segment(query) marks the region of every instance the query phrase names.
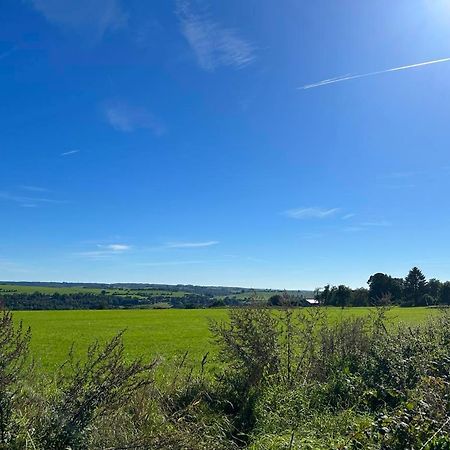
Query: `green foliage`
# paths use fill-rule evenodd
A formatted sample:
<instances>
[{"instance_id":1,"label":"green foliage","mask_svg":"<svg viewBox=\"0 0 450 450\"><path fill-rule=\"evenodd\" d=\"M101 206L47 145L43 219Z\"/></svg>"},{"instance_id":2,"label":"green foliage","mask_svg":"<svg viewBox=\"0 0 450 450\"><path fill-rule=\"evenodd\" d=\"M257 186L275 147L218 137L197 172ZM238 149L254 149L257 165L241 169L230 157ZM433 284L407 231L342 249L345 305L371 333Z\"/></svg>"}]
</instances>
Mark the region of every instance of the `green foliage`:
<instances>
[{"instance_id":1,"label":"green foliage","mask_svg":"<svg viewBox=\"0 0 450 450\"><path fill-rule=\"evenodd\" d=\"M226 363L227 382L240 399L233 399L239 407L227 412L240 418L244 412L248 420L243 431L252 448L302 448L406 449L421 448L432 436L449 431L447 418L450 411L448 374L450 355L448 349L450 320L446 316L414 329L402 326L392 329L385 325L386 311L380 308L372 317L351 318L330 324L318 311L315 316L290 313L275 315L269 311L253 310L231 312L231 324L213 328L222 349L221 356ZM234 422L238 427L242 422Z\"/></svg>"},{"instance_id":2,"label":"green foliage","mask_svg":"<svg viewBox=\"0 0 450 450\"><path fill-rule=\"evenodd\" d=\"M0 448L7 448L5 445L12 447L16 439L17 418L14 417L14 407L21 393L22 385L27 364L28 351L31 334L30 329L24 331L21 323L15 327L11 313L2 311L0 318Z\"/></svg>"},{"instance_id":3,"label":"green foliage","mask_svg":"<svg viewBox=\"0 0 450 450\"><path fill-rule=\"evenodd\" d=\"M381 273L376 273L370 277L368 281L369 287L369 297L372 304L377 304L383 298L387 296L391 298L394 303L396 303L400 301L402 297L403 280L394 278L389 275Z\"/></svg>"},{"instance_id":4,"label":"green foliage","mask_svg":"<svg viewBox=\"0 0 450 450\"><path fill-rule=\"evenodd\" d=\"M439 303L447 305L450 305L450 282L446 282L444 283L443 283L439 291Z\"/></svg>"},{"instance_id":5,"label":"green foliage","mask_svg":"<svg viewBox=\"0 0 450 450\"><path fill-rule=\"evenodd\" d=\"M377 273L371 276L368 281L369 289L360 288L353 290L343 285L337 286L326 285L323 289L316 290L315 297L321 305L328 306L366 306L370 305L377 306L397 305L406 306L417 306L450 305L450 282L443 283L437 279L433 278L427 281L421 270L414 266L409 272L405 279L395 278L387 274L381 273Z\"/></svg>"},{"instance_id":6,"label":"green foliage","mask_svg":"<svg viewBox=\"0 0 450 450\"><path fill-rule=\"evenodd\" d=\"M425 277L421 270L414 266L410 271L405 279L404 283L404 287L403 291L404 293L405 302L410 305L422 306L425 304L424 299L425 294L427 294L427 282Z\"/></svg>"},{"instance_id":7,"label":"green foliage","mask_svg":"<svg viewBox=\"0 0 450 450\"><path fill-rule=\"evenodd\" d=\"M81 450L89 448L89 427L96 417L102 413L106 407L111 408L118 407L132 394L153 381L152 377L155 363L143 364L141 360L135 360L130 363L125 362L122 338L122 332L102 347L96 342L89 347L85 361L76 360L71 351L67 361L56 376L55 383L56 390L54 395L49 396L45 409L45 414L39 420L37 428L36 438L47 450L58 450L62 448L76 448Z\"/></svg>"}]
</instances>

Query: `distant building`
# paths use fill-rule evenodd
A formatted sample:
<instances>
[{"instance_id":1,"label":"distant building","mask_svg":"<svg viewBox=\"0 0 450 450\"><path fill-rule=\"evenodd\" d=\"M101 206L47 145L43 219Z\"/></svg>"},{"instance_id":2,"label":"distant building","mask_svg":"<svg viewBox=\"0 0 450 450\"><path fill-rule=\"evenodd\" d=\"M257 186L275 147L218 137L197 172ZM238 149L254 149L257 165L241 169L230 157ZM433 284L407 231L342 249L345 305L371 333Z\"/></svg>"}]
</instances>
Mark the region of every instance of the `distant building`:
<instances>
[{"instance_id":1,"label":"distant building","mask_svg":"<svg viewBox=\"0 0 450 450\"><path fill-rule=\"evenodd\" d=\"M319 301L317 299L313 298L308 298L304 299L311 305L315 305L314 306L319 304Z\"/></svg>"}]
</instances>

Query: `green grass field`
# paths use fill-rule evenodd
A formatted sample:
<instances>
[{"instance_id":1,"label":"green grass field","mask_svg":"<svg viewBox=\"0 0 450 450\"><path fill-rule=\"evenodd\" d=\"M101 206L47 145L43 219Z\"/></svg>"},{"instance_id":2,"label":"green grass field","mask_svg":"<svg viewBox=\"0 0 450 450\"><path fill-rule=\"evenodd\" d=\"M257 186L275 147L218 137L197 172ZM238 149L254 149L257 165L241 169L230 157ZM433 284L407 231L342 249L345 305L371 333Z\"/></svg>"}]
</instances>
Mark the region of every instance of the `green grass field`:
<instances>
[{"instance_id":1,"label":"green grass field","mask_svg":"<svg viewBox=\"0 0 450 450\"><path fill-rule=\"evenodd\" d=\"M150 358L160 355L167 359L183 355L188 350L192 359L199 361L208 350L214 355L214 349L208 329L208 319L226 320L227 312L223 309L187 310L175 310L114 310L96 311L88 310L66 311L14 311L15 320L22 320L25 326L30 326L32 330L32 338L31 349L37 365L49 373L64 361L71 346L74 342L76 355L83 355L88 345L96 339L102 342L110 338L120 330L126 329L124 339L128 357L144 356ZM394 308L388 313L393 323L401 321L411 324L418 324L431 314L437 313L436 310L424 308ZM352 308L348 309L328 308L330 320L351 315L358 316L368 314L369 308Z\"/></svg>"},{"instance_id":2,"label":"green grass field","mask_svg":"<svg viewBox=\"0 0 450 450\"><path fill-rule=\"evenodd\" d=\"M70 294L85 293L100 294L104 291L108 295L119 295L131 297L141 294L157 296L162 295L169 295L175 297L183 297L186 293L182 291L175 291L152 289L105 289L79 286L61 287L54 287L34 285L22 285L0 284L0 293L20 293L31 294L37 292L45 294L52 294L56 293L63 294Z\"/></svg>"}]
</instances>

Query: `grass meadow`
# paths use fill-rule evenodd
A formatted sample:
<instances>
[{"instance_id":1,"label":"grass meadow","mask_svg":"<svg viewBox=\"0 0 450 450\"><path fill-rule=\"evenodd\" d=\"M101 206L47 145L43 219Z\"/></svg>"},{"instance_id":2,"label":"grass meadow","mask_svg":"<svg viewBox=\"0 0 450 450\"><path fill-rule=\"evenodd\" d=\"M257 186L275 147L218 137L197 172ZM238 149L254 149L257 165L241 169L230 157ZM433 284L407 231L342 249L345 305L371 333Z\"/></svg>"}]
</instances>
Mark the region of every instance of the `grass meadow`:
<instances>
[{"instance_id":1,"label":"grass meadow","mask_svg":"<svg viewBox=\"0 0 450 450\"><path fill-rule=\"evenodd\" d=\"M175 297L183 297L186 293L182 291L176 291L153 289L129 289L99 288L80 286L54 287L54 286L26 285L0 284L0 293L20 293L31 294L37 292L44 294L74 294L81 293L100 294L104 292L108 295L113 295L133 297L140 294L156 296L161 295L169 295Z\"/></svg>"},{"instance_id":2,"label":"grass meadow","mask_svg":"<svg viewBox=\"0 0 450 450\"><path fill-rule=\"evenodd\" d=\"M73 343L75 355L83 356L90 342L97 340L103 342L112 337L121 330L126 330L124 339L127 356L134 357L143 356L149 359L157 355L169 360L181 356L188 350L190 359L199 361L207 351L213 356L215 350L212 343L208 327L209 320L226 320L228 311L224 309L195 309L191 310L171 309L165 310L73 310L57 311L14 311L14 319L23 321L24 326L32 328L31 350L37 366L50 373L64 361ZM387 313L391 324L401 321L410 324L420 323L437 310L416 307L414 308L394 308ZM369 313L370 308L355 308L343 309L330 307L326 309L330 320L348 316L362 316Z\"/></svg>"}]
</instances>

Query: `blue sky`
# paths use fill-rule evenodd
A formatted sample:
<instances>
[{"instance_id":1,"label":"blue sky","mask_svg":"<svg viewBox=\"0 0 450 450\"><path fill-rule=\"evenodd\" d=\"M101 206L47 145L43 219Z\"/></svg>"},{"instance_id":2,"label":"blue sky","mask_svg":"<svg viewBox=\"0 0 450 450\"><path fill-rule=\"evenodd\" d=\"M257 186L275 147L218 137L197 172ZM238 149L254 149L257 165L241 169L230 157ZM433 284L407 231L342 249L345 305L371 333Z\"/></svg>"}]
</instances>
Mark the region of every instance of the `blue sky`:
<instances>
[{"instance_id":1,"label":"blue sky","mask_svg":"<svg viewBox=\"0 0 450 450\"><path fill-rule=\"evenodd\" d=\"M450 271L449 209L450 173L450 61L437 61L450 57L450 4L447 0L313 1L229 0L225 2L200 1L68 0L3 0L0 21L0 207L0 279L122 282L182 283L283 288L314 288L328 283L364 286L371 273L382 271L401 277L415 264L428 275L448 280Z\"/></svg>"}]
</instances>

